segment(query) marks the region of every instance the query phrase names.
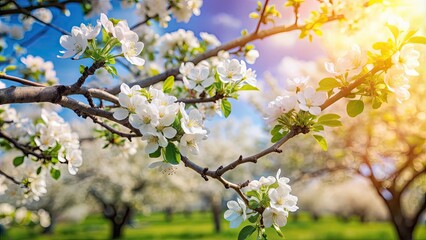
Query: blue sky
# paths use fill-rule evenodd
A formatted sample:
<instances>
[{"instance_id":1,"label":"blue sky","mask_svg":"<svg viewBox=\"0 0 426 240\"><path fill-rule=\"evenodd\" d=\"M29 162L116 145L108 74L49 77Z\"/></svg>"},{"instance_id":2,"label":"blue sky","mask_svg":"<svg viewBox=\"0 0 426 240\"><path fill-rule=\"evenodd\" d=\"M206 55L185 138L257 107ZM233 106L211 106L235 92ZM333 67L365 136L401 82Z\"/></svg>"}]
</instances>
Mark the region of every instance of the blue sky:
<instances>
[{"instance_id":1,"label":"blue sky","mask_svg":"<svg viewBox=\"0 0 426 240\"><path fill-rule=\"evenodd\" d=\"M201 15L192 17L189 23L178 23L172 20L167 29L157 28L160 34L167 32L173 32L180 28L194 31L197 36L199 32L207 32L215 34L223 43L239 37L242 29L246 29L251 31L255 28L257 21L248 18L249 13L253 11L256 7L256 0L215 0L213 1L204 1L201 11ZM254 42L261 55L254 65L250 66L257 71L259 79L264 71L269 71L274 73L278 72L277 66L283 57L288 56L294 57L303 60L311 60L323 55L317 44L309 42L305 40L296 42L295 46L291 47L285 44L289 36L294 38L294 35L281 34L271 39L266 39ZM53 62L61 83L66 84L72 83L80 76L79 71L80 64L87 65L91 65L91 60L73 60L56 58L62 48L59 43L60 33L50 28L46 34L34 41L28 49L28 54L36 55ZM52 10L54 17L53 23L68 31L74 26L84 23L95 23L97 18L84 19L80 6L76 4L70 4L69 7L71 14L68 18L62 14L56 9ZM130 26L140 21L140 18L134 14L134 9L121 9L117 1L113 1L114 8L108 14L109 17L128 20ZM262 123L262 118L251 107L246 104L234 101L233 106L233 115L239 117L250 117L257 123ZM37 23L33 27L32 31L26 33L25 38L17 42L22 42L34 35L44 27ZM75 117L75 114L70 111L66 111L62 114L66 117ZM9 21L16 22L16 16ZM278 6L283 9L281 2ZM14 45L10 41L9 46ZM118 71L125 71L123 68Z\"/></svg>"}]
</instances>

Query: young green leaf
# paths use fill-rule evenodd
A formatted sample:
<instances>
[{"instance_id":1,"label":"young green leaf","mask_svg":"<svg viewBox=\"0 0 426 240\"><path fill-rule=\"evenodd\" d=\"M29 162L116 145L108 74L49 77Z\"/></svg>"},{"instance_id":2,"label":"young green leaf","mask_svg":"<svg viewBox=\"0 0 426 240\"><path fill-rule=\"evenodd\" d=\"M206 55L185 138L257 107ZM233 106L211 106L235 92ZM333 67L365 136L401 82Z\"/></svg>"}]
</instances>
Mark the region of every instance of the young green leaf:
<instances>
[{"instance_id":1,"label":"young green leaf","mask_svg":"<svg viewBox=\"0 0 426 240\"><path fill-rule=\"evenodd\" d=\"M239 91L245 91L243 90L247 91L252 90L258 91L259 89L256 87L248 84L243 85L240 89L239 87Z\"/></svg>"},{"instance_id":2,"label":"young green leaf","mask_svg":"<svg viewBox=\"0 0 426 240\"><path fill-rule=\"evenodd\" d=\"M350 117L354 117L362 113L364 109L364 105L363 101L359 100L353 100L349 101L346 108L347 112L347 113Z\"/></svg>"},{"instance_id":3,"label":"young green leaf","mask_svg":"<svg viewBox=\"0 0 426 240\"><path fill-rule=\"evenodd\" d=\"M16 167L20 165L24 162L24 156L17 156L19 157L15 157L13 160L13 165Z\"/></svg>"},{"instance_id":4,"label":"young green leaf","mask_svg":"<svg viewBox=\"0 0 426 240\"><path fill-rule=\"evenodd\" d=\"M221 102L221 109L225 117L227 118L230 114L232 110L232 106L230 102L226 99L222 99Z\"/></svg>"},{"instance_id":5,"label":"young green leaf","mask_svg":"<svg viewBox=\"0 0 426 240\"><path fill-rule=\"evenodd\" d=\"M79 70L80 74L84 74L83 73L85 70L85 66L84 65L80 65Z\"/></svg>"},{"instance_id":6,"label":"young green leaf","mask_svg":"<svg viewBox=\"0 0 426 240\"><path fill-rule=\"evenodd\" d=\"M60 178L61 174L60 170L59 170L52 168L50 170L50 174L53 179L58 180Z\"/></svg>"},{"instance_id":7,"label":"young green leaf","mask_svg":"<svg viewBox=\"0 0 426 240\"><path fill-rule=\"evenodd\" d=\"M319 118L317 122L319 124L327 126L332 127L342 126L342 124L340 120L340 116L336 114L326 114L320 117Z\"/></svg>"},{"instance_id":8,"label":"young green leaf","mask_svg":"<svg viewBox=\"0 0 426 240\"><path fill-rule=\"evenodd\" d=\"M165 151L165 156L164 156L166 161L170 163L175 165L179 164L181 160L181 156L178 149L177 148L174 143L169 143L166 148Z\"/></svg>"},{"instance_id":9,"label":"young green leaf","mask_svg":"<svg viewBox=\"0 0 426 240\"><path fill-rule=\"evenodd\" d=\"M327 151L328 147L327 141L326 140L323 136L319 135L313 135L313 136L317 142L324 151Z\"/></svg>"},{"instance_id":10,"label":"young green leaf","mask_svg":"<svg viewBox=\"0 0 426 240\"><path fill-rule=\"evenodd\" d=\"M319 83L319 88L316 90L323 91L329 91L337 87L341 87L342 86L340 82L337 79L333 78L323 78Z\"/></svg>"},{"instance_id":11,"label":"young green leaf","mask_svg":"<svg viewBox=\"0 0 426 240\"><path fill-rule=\"evenodd\" d=\"M157 158L161 156L161 148L159 148L154 152L149 154L149 157L152 158Z\"/></svg>"},{"instance_id":12,"label":"young green leaf","mask_svg":"<svg viewBox=\"0 0 426 240\"><path fill-rule=\"evenodd\" d=\"M407 41L410 43L422 44L426 44L426 37L419 36L415 36L411 38Z\"/></svg>"},{"instance_id":13,"label":"young green leaf","mask_svg":"<svg viewBox=\"0 0 426 240\"><path fill-rule=\"evenodd\" d=\"M174 84L174 76L170 76L164 81L163 88L163 92L166 93L170 93L172 91Z\"/></svg>"},{"instance_id":14,"label":"young green leaf","mask_svg":"<svg viewBox=\"0 0 426 240\"><path fill-rule=\"evenodd\" d=\"M257 228L251 225L248 225L241 229L241 231L240 231L238 236L238 240L245 240L251 235L255 232L256 229Z\"/></svg>"}]
</instances>

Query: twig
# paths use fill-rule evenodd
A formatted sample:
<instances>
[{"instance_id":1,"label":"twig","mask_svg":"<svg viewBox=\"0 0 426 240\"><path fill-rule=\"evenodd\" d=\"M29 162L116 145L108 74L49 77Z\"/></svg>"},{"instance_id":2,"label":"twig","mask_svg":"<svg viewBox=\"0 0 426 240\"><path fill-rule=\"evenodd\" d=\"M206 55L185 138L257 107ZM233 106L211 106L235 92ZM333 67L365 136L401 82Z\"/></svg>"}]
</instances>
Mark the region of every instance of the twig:
<instances>
[{"instance_id":1,"label":"twig","mask_svg":"<svg viewBox=\"0 0 426 240\"><path fill-rule=\"evenodd\" d=\"M265 0L265 1L261 14L259 18L259 20L257 24L256 28L254 32L255 34L259 31L261 23L262 23L264 16L269 0Z\"/></svg>"},{"instance_id":2,"label":"twig","mask_svg":"<svg viewBox=\"0 0 426 240\"><path fill-rule=\"evenodd\" d=\"M22 10L30 11L41 8L50 8L52 7L57 8L61 10L66 10L65 5L71 3L80 3L84 1L82 0L66 0L68 1L58 2L49 2L42 4L36 5L32 5L27 7L23 7L16 9L10 9L0 10L0 16L15 14L23 13ZM9 1L10 3L13 1Z\"/></svg>"},{"instance_id":3,"label":"twig","mask_svg":"<svg viewBox=\"0 0 426 240\"><path fill-rule=\"evenodd\" d=\"M18 185L21 185L22 183L18 181L14 178L11 176L7 174L3 171L0 169L0 175L2 175L14 183Z\"/></svg>"},{"instance_id":4,"label":"twig","mask_svg":"<svg viewBox=\"0 0 426 240\"><path fill-rule=\"evenodd\" d=\"M257 32L252 33L224 44L206 52L200 54L188 62L193 62L191 63L197 64L201 61L217 55L221 50L227 51L233 49L237 47L243 46L250 42L270 36L286 32L303 29L307 25L296 26L298 25L292 25L290 26L279 26ZM175 76L179 74L179 66L168 70L158 75L134 82L129 84L130 88L131 86L138 85L142 87L147 87L156 83L163 81L170 76ZM120 92L120 86L118 85L107 90L107 92L115 95ZM344 17L340 15L338 16L333 16L329 17L327 21L329 22L341 19Z\"/></svg>"},{"instance_id":5,"label":"twig","mask_svg":"<svg viewBox=\"0 0 426 240\"><path fill-rule=\"evenodd\" d=\"M0 79L8 80L23 84L24 85L38 87L46 87L46 85L39 83L35 82L25 79L22 78L9 75L0 73Z\"/></svg>"},{"instance_id":6,"label":"twig","mask_svg":"<svg viewBox=\"0 0 426 240\"><path fill-rule=\"evenodd\" d=\"M203 103L211 102L215 102L221 99L226 98L223 94L218 94L208 98L193 98L183 99L179 99L175 102L181 102L186 104Z\"/></svg>"},{"instance_id":7,"label":"twig","mask_svg":"<svg viewBox=\"0 0 426 240\"><path fill-rule=\"evenodd\" d=\"M6 140L11 143L14 147L20 150L24 155L29 156L27 155L32 155L36 157L42 159L46 157L41 154L39 154L30 150L18 143L17 141L10 137L6 135L2 132L0 130L0 138L2 138Z\"/></svg>"},{"instance_id":8,"label":"twig","mask_svg":"<svg viewBox=\"0 0 426 240\"><path fill-rule=\"evenodd\" d=\"M85 67L84 71L76 83L75 83L70 86L71 90L71 91L75 91L81 88L87 78L95 73L96 70L104 66L105 62L103 61L96 61L89 67Z\"/></svg>"},{"instance_id":9,"label":"twig","mask_svg":"<svg viewBox=\"0 0 426 240\"><path fill-rule=\"evenodd\" d=\"M124 137L130 140L130 139L134 137L138 137L139 135L136 134L126 133L119 131L108 125L100 121L95 117L93 116L89 116L92 120L93 122L98 124L100 125L109 131L122 137Z\"/></svg>"},{"instance_id":10,"label":"twig","mask_svg":"<svg viewBox=\"0 0 426 240\"><path fill-rule=\"evenodd\" d=\"M31 14L31 12L21 7L20 6L20 5L15 2L17 1L12 1L12 2L18 9L22 11L22 13L33 18L37 21L43 24L44 25L48 26L63 34L68 35L70 35L70 33L63 29L58 27L57 26L50 23L45 22L39 18Z\"/></svg>"}]
</instances>

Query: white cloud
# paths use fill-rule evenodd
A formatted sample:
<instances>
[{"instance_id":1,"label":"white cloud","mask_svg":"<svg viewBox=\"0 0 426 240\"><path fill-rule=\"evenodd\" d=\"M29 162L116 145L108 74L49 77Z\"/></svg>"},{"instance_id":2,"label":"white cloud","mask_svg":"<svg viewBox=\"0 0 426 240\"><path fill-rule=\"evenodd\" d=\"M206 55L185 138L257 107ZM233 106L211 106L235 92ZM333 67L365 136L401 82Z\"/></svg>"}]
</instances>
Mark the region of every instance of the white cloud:
<instances>
[{"instance_id":1,"label":"white cloud","mask_svg":"<svg viewBox=\"0 0 426 240\"><path fill-rule=\"evenodd\" d=\"M321 69L318 69L317 63L313 61L305 61L297 59L290 57L284 57L280 62L278 65L277 69L280 74L290 78L294 77L305 76L315 76L319 74L320 70Z\"/></svg>"},{"instance_id":2,"label":"white cloud","mask_svg":"<svg viewBox=\"0 0 426 240\"><path fill-rule=\"evenodd\" d=\"M242 23L240 20L228 14L224 13L222 13L215 15L213 18L213 24L218 25L220 25L231 28L237 28L241 27Z\"/></svg>"}]
</instances>

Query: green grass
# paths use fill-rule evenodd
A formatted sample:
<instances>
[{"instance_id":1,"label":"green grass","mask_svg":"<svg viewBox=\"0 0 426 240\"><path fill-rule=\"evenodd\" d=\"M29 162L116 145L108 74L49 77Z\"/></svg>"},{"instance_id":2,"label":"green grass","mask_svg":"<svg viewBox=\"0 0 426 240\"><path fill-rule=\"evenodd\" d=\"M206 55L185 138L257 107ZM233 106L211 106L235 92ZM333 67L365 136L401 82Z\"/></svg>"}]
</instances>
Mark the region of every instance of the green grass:
<instances>
[{"instance_id":1,"label":"green grass","mask_svg":"<svg viewBox=\"0 0 426 240\"><path fill-rule=\"evenodd\" d=\"M190 217L186 217L182 214L174 214L172 222L165 222L163 214L156 214L149 216L138 216L135 220L134 227L127 227L124 232L124 239L139 239L168 240L187 239L214 240L221 239L226 240L237 239L239 229L229 229L228 223L223 221L223 232L216 235L213 231L212 219L210 213L194 213ZM282 228L287 240L296 239L316 240L327 239L379 240L396 239L395 234L391 225L383 222L363 223L353 220L346 222L340 221L333 217L325 217L316 222L311 220L306 214L301 214L298 220L290 219L288 225ZM91 216L81 223L76 224L68 223L59 223L56 227L54 235L40 235L40 228L31 229L23 227L16 227L9 229L8 234L5 239L15 239L20 240L29 239L33 240L42 239L58 240L73 239L108 239L109 233L109 223L99 216ZM415 235L415 239L426 239L426 226L422 225L417 228ZM277 235L273 232L269 231L269 239L278 239Z\"/></svg>"}]
</instances>

